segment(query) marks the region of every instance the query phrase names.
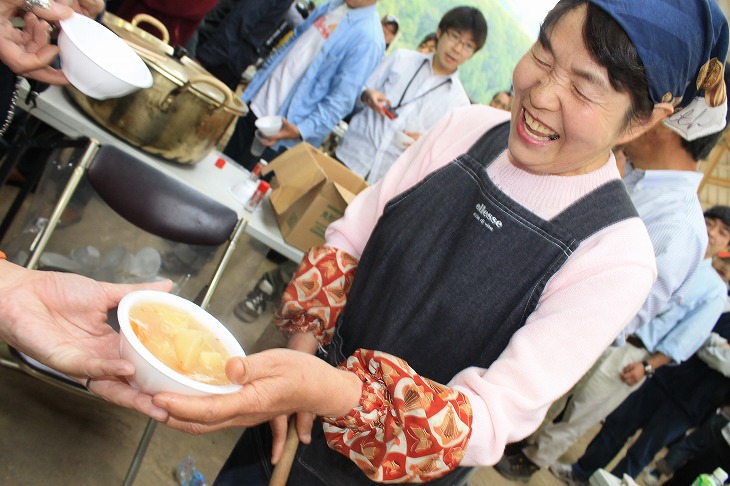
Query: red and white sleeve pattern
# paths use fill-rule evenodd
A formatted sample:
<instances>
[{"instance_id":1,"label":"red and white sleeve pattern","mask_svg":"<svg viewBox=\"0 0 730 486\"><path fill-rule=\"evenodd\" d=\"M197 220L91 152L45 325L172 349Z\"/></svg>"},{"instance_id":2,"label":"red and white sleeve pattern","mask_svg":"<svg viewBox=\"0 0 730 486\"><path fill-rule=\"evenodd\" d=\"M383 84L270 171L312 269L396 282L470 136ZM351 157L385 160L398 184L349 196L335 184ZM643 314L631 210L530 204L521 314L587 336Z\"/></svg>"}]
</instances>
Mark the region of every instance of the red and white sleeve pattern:
<instances>
[{"instance_id":1,"label":"red and white sleeve pattern","mask_svg":"<svg viewBox=\"0 0 730 486\"><path fill-rule=\"evenodd\" d=\"M472 412L468 398L460 392L421 377L402 359L382 352L360 349L339 367L356 374L363 381L363 390L359 405L343 417L324 418L324 429L329 447L348 457L372 480L385 483L426 482L443 476L457 467L463 458L471 434Z\"/></svg>"},{"instance_id":2,"label":"red and white sleeve pattern","mask_svg":"<svg viewBox=\"0 0 730 486\"><path fill-rule=\"evenodd\" d=\"M330 247L313 247L305 256L290 283L285 291L279 311L274 316L274 321L281 331L289 334L297 332L312 332L323 346L331 341L337 319L345 306L352 282L357 270L358 260L342 250Z\"/></svg>"}]
</instances>

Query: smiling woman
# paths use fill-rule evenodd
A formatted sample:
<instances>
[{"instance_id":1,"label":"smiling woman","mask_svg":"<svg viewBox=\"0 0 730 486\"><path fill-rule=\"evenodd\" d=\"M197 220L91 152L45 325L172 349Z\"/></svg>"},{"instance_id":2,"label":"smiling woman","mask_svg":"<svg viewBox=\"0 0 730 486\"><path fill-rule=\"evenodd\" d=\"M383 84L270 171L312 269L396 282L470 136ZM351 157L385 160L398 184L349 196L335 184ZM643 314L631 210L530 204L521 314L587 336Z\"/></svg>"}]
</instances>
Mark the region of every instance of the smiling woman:
<instances>
[{"instance_id":1,"label":"smiling woman","mask_svg":"<svg viewBox=\"0 0 730 486\"><path fill-rule=\"evenodd\" d=\"M521 109L513 113L512 124L514 128L510 141L510 153L513 163L533 172L569 175L591 172L604 165L612 146L623 144L636 137L660 119L672 113L673 107L666 103L655 105L644 96L637 95L647 84L641 61L626 34L604 11L596 8L585 31L587 39L575 36L575 32L584 30L587 6L569 10L569 4L562 3L549 13L536 43L517 65L514 74L514 101ZM609 50L610 46L627 46L631 49L615 49L626 56L603 59L597 57Z\"/></svg>"},{"instance_id":2,"label":"smiling woman","mask_svg":"<svg viewBox=\"0 0 730 486\"><path fill-rule=\"evenodd\" d=\"M266 425L247 430L218 478L217 484L266 484L269 458L279 460L287 414L298 411L297 430L304 443L292 470L291 484L369 484L373 481L461 484L469 474L467 466L495 464L508 443L519 441L536 429L550 404L574 385L640 308L656 276L652 244L623 186L610 147L634 139L676 110L699 102L718 109L713 59L726 57L728 27L714 0L646 0L638 4L608 0L561 0L545 19L537 44L520 60L513 75L515 96L511 113L477 105L453 112L402 154L382 180L362 192L326 231L326 246L310 250L288 288L275 320L289 337L289 350L272 350L228 363L228 377L245 385L240 393L224 398L194 400L169 395L156 397L154 402L171 413L171 426L192 430L254 424L272 418L273 436ZM651 22L627 22L637 10L653 17ZM324 426L310 430L310 413L324 416ZM323 348L332 367L309 355ZM679 19L655 11L670 4ZM698 135L681 126L676 128L687 137Z\"/></svg>"}]
</instances>

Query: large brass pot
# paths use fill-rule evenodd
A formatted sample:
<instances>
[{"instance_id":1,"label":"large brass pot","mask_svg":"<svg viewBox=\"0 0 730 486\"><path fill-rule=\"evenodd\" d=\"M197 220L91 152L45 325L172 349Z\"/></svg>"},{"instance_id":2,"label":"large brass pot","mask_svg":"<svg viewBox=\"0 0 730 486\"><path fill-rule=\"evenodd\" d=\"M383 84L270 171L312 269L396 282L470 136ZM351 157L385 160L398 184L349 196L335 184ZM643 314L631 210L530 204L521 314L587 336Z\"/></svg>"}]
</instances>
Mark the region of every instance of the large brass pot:
<instances>
[{"instance_id":1,"label":"large brass pot","mask_svg":"<svg viewBox=\"0 0 730 486\"><path fill-rule=\"evenodd\" d=\"M71 86L67 87L70 95L86 114L102 126L126 141L146 151L176 162L187 164L198 162L220 141L227 139L235 127L238 117L247 114L247 107L241 100L235 97L227 86L211 75L195 61L184 55L174 55L172 47L137 27L107 12L102 22L125 40L135 49L149 67L153 77L153 87L139 90L121 98L98 100L85 95Z\"/></svg>"}]
</instances>

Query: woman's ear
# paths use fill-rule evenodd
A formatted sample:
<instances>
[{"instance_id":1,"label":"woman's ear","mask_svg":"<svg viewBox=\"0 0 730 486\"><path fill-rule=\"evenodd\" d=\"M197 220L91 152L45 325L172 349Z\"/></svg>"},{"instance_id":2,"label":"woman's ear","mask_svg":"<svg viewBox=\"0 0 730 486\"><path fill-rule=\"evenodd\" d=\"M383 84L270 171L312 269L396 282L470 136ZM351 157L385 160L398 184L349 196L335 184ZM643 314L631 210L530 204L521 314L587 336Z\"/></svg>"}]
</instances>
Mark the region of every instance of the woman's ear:
<instances>
[{"instance_id":1,"label":"woman's ear","mask_svg":"<svg viewBox=\"0 0 730 486\"><path fill-rule=\"evenodd\" d=\"M671 103L661 103L655 104L651 115L646 119L632 121L630 127L626 131L617 144L618 145L625 144L637 138L645 133L662 120L670 116L674 113L674 107Z\"/></svg>"}]
</instances>

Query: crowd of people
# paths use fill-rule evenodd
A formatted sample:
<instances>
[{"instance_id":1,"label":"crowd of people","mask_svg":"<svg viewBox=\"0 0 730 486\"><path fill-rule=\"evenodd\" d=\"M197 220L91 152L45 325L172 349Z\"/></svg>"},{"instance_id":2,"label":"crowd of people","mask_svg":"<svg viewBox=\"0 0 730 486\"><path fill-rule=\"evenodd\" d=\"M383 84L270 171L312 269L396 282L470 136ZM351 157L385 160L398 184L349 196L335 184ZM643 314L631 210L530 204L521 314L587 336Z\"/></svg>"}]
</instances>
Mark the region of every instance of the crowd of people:
<instances>
[{"instance_id":1,"label":"crowd of people","mask_svg":"<svg viewBox=\"0 0 730 486\"><path fill-rule=\"evenodd\" d=\"M682 484L729 461L730 353L730 206L715 206L703 211L697 192L703 175L697 169L723 135L728 116L727 77L728 24L715 0L653 0L632 4L610 0L559 0L542 23L537 41L516 65L509 89L497 92L488 107L472 103L458 77L458 68L487 45L487 17L473 6L450 9L416 48L388 51L405 20L377 14L377 0L328 0L310 11L286 1L231 0L211 31L198 37L196 52L203 65L234 89L248 65L259 67L241 95L251 110L237 125L225 153L250 169L259 161L251 152L257 118L276 113L284 118L280 133L262 140L269 158L303 141L318 146L342 119L350 122L335 154L338 160L371 183L327 229L325 245L310 250L291 278L280 276L266 296L281 301L273 320L288 339L287 346L228 361L227 376L244 387L236 394L212 397L148 396L125 384L134 367L118 357L118 337L106 324L106 315L128 291L141 288L170 289L170 282L134 286L100 283L78 276L26 270L0 258L0 339L75 379L100 396L184 431L199 433L230 427L247 427L216 479L216 484L266 484L282 450L291 414L301 443L290 476L291 484L370 484L374 481L465 484L474 466L494 466L504 476L525 481L543 467L569 484L586 484L595 471L605 468L640 428L641 433L612 472L643 478L646 484ZM1 94L9 107L17 74L59 84L67 82L61 72L49 66L58 49L48 43L48 23L70 15L71 9L51 0L2 0L0 55L5 75ZM261 63L262 48L294 8L302 16L287 39ZM602 428L575 464L560 463L563 452L602 422ZM180 36L191 36L215 2L200 2L195 22L181 24ZM81 0L71 6L95 18L104 8L98 0ZM22 6L28 7L22 36L9 23ZM314 296L297 291L315 279L322 285ZM659 4L675 6L657 18Z\"/></svg>"}]
</instances>

